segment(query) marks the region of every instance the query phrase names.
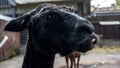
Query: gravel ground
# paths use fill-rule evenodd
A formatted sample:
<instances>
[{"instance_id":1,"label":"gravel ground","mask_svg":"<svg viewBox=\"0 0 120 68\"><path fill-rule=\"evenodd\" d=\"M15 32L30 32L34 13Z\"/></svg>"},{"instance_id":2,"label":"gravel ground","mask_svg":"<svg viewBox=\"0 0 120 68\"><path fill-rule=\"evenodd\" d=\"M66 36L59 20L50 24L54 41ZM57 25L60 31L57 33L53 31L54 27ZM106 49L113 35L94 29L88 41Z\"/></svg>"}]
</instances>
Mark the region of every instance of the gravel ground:
<instances>
[{"instance_id":1,"label":"gravel ground","mask_svg":"<svg viewBox=\"0 0 120 68\"><path fill-rule=\"evenodd\" d=\"M88 54L86 55L82 55L81 57L80 64L80 68L120 68L120 54ZM0 63L0 68L21 68L22 62L24 56L23 55L19 55L19 56L11 58L11 59L4 61ZM55 63L54 64L54 68L66 68L66 65L64 57L60 57L59 55L56 55Z\"/></svg>"}]
</instances>

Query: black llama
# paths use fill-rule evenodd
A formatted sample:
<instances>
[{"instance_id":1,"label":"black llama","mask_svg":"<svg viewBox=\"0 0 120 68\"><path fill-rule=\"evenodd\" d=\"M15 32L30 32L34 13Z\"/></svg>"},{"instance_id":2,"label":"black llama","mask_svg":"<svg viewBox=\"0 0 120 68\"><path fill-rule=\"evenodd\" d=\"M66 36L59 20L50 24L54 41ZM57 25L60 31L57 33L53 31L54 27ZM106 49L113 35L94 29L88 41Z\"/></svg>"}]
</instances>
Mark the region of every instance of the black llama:
<instances>
[{"instance_id":1,"label":"black llama","mask_svg":"<svg viewBox=\"0 0 120 68\"><path fill-rule=\"evenodd\" d=\"M86 52L92 49L94 45L97 41L97 38L94 32L94 28L92 24L90 22L74 13L75 12L71 9L67 7L63 6L59 6L52 4L42 4L38 6L38 7L31 11L23 15L8 22L9 23L5 25L4 30L17 32L21 31L26 28L30 29L29 30L29 37L27 46L27 50L25 55L23 64L22 68L53 68L54 58L55 58L55 54L58 53L62 56L68 55L70 53L74 51ZM95 41L93 41L91 40L95 39Z\"/></svg>"}]
</instances>

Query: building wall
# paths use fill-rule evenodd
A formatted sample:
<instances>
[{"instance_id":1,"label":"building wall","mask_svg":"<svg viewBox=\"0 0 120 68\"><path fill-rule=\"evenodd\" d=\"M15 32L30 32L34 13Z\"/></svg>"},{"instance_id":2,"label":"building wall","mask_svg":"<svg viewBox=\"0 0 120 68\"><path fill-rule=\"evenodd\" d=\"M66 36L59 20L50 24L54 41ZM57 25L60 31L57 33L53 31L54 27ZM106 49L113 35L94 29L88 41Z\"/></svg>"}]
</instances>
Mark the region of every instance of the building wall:
<instances>
[{"instance_id":1,"label":"building wall","mask_svg":"<svg viewBox=\"0 0 120 68\"><path fill-rule=\"evenodd\" d=\"M5 43L0 49L0 61L4 60L10 57L19 53L20 43L20 34L16 32L13 32L3 31L3 29L2 29L5 24L5 21L1 20L0 21L0 38L1 36L0 41L1 42L3 37L5 36L3 35L7 35L8 37L8 39Z\"/></svg>"}]
</instances>

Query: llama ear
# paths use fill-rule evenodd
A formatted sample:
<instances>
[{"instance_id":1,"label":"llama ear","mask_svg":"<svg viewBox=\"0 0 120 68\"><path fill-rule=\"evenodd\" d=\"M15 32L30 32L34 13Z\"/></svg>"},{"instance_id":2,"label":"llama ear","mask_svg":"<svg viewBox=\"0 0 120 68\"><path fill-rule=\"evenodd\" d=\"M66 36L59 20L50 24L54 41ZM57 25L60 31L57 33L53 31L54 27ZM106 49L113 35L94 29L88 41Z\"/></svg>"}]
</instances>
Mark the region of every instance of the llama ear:
<instances>
[{"instance_id":1,"label":"llama ear","mask_svg":"<svg viewBox=\"0 0 120 68\"><path fill-rule=\"evenodd\" d=\"M27 13L27 15L24 15L20 17L14 19L8 22L7 23L4 27L4 30L11 31L16 31L14 32L21 31L24 29L25 29L25 26L26 28L30 21L30 17Z\"/></svg>"},{"instance_id":2,"label":"llama ear","mask_svg":"<svg viewBox=\"0 0 120 68\"><path fill-rule=\"evenodd\" d=\"M48 4L40 4L40 5L31 11L27 13L20 17L14 19L8 22L7 23L4 27L4 30L11 31L17 31L15 32L19 31L23 31L22 30L26 28L24 27L27 27L30 23L31 17L37 13L45 6L50 5Z\"/></svg>"}]
</instances>

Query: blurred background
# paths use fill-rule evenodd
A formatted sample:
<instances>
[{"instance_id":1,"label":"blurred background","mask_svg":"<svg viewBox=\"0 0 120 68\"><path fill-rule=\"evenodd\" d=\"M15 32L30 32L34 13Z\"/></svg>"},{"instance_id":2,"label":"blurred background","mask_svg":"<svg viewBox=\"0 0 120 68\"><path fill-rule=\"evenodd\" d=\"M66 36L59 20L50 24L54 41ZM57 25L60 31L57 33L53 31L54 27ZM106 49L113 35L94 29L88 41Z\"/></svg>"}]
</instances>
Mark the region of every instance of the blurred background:
<instances>
[{"instance_id":1,"label":"blurred background","mask_svg":"<svg viewBox=\"0 0 120 68\"><path fill-rule=\"evenodd\" d=\"M3 31L3 29L2 29L6 23L8 21L14 18L22 15L30 11L36 7L40 4L47 3L51 3L59 5L66 5L74 9L76 14L78 14L78 15L86 18L93 24L95 28L95 32L99 37L99 41L97 45L96 45L94 49L84 54L85 53L80 54L82 55L81 57L80 64L81 68L119 68L120 66L120 0L0 0L0 68L21 68L21 66L23 58L25 51L26 44L27 42L28 31L26 28L24 31L18 32L13 32ZM55 67L53 68L66 68L66 64L64 58L65 57L60 57L57 53L55 63ZM6 35L8 38L6 41L5 39ZM5 41L3 41L4 39Z\"/></svg>"}]
</instances>

